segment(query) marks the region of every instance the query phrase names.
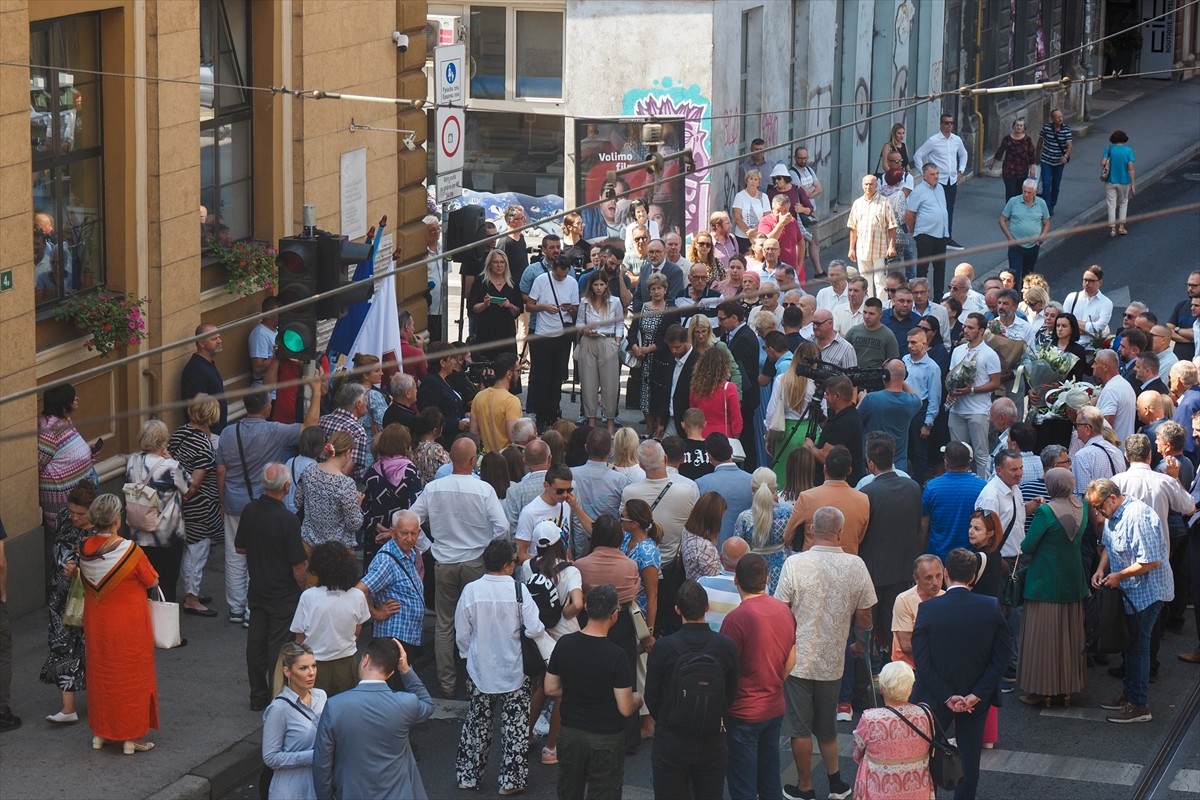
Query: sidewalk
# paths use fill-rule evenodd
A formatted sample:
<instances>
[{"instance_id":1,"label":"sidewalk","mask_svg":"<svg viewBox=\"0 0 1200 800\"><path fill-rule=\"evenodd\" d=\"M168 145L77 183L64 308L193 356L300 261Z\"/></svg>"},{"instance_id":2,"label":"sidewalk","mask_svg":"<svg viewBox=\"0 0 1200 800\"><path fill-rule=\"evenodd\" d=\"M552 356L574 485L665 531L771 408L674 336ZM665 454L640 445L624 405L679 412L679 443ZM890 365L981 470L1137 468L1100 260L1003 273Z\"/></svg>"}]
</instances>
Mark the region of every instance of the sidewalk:
<instances>
[{"instance_id":1,"label":"sidewalk","mask_svg":"<svg viewBox=\"0 0 1200 800\"><path fill-rule=\"evenodd\" d=\"M188 647L157 652L160 730L150 732L155 751L126 757L114 746L93 752L86 720L66 728L53 727L42 718L60 709L57 689L38 683L37 676L46 652L46 613L44 608L13 621L14 712L24 719L23 728L0 736L0 798L216 798L259 769L260 713L250 712L244 656L245 630L226 622L222 600L214 601L222 616L212 619L182 616L182 634L191 641ZM1092 221L1104 214L1103 190L1098 179L1098 160L1112 130L1125 129L1137 154L1138 183L1146 186L1200 150L1200 78L1183 84L1169 84L1094 121L1093 134L1076 140L1073 162L1068 166L1052 230ZM996 221L1002 207L1002 181L987 177L967 180L957 195L955 235L968 248L1002 240ZM1004 245L972 259L979 279L1006 264ZM206 572L203 590L217 598L224 597L220 555L215 553ZM823 262L845 257L845 241L823 251ZM563 398L564 414L573 419L579 407ZM82 718L86 712L87 694L76 696ZM626 411L623 422L632 422L637 415Z\"/></svg>"},{"instance_id":2,"label":"sidewalk","mask_svg":"<svg viewBox=\"0 0 1200 800\"><path fill-rule=\"evenodd\" d=\"M1051 232L1101 220L1106 214L1104 188L1099 179L1099 163L1110 134L1119 128L1127 133L1136 155L1137 186L1146 187L1200 152L1200 78L1180 83L1164 83L1154 92L1147 81L1137 81L1136 90L1148 92L1115 109L1103 98L1124 95L1122 82L1106 82L1098 109L1112 108L1104 116L1091 119L1091 134L1081 138L1076 132L1072 157L1065 170L1057 207L1051 222ZM977 287L983 278L1007 268L1007 244L997 222L1005 202L1002 179L976 175L965 180L957 192L954 219L954 238L969 250L988 245L996 247L980 253L947 252L947 282L953 273L953 266L966 261L975 265ZM822 250L823 266L835 258L846 259L847 241L843 240ZM1039 258L1045 258L1063 239L1052 239L1043 246ZM985 160L995 152L985 149ZM1036 141L1038 131L1029 131Z\"/></svg>"}]
</instances>

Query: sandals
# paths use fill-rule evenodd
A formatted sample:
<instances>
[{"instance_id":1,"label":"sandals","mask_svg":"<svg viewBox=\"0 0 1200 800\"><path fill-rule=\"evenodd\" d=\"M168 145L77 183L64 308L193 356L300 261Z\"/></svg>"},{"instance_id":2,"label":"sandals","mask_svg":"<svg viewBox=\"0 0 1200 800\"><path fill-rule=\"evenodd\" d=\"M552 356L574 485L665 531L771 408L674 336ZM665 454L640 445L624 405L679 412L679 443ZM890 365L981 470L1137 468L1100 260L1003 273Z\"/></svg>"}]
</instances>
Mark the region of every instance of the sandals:
<instances>
[{"instance_id":1,"label":"sandals","mask_svg":"<svg viewBox=\"0 0 1200 800\"><path fill-rule=\"evenodd\" d=\"M155 748L155 744L152 742L141 743L131 740L125 740L123 747L123 751L125 755L131 755L137 752L146 752Z\"/></svg>"},{"instance_id":2,"label":"sandals","mask_svg":"<svg viewBox=\"0 0 1200 800\"><path fill-rule=\"evenodd\" d=\"M1115 227L1110 227L1109 232L1108 234L1109 238L1115 238L1117 234L1116 229Z\"/></svg>"},{"instance_id":3,"label":"sandals","mask_svg":"<svg viewBox=\"0 0 1200 800\"><path fill-rule=\"evenodd\" d=\"M1117 230L1118 234L1123 236L1129 234L1125 226L1121 224Z\"/></svg>"}]
</instances>

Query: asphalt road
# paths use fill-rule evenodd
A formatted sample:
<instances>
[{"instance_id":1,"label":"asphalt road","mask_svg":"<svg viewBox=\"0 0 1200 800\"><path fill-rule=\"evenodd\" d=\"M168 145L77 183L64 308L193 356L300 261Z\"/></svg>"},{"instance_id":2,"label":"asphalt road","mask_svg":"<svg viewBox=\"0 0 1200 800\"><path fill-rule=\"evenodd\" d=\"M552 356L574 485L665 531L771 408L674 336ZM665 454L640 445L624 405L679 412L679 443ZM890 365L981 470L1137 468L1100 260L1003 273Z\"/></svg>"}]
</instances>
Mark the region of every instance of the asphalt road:
<instances>
[{"instance_id":1,"label":"asphalt road","mask_svg":"<svg viewBox=\"0 0 1200 800\"><path fill-rule=\"evenodd\" d=\"M1083 269L1093 264L1100 264L1106 273L1102 291L1114 302L1114 318L1110 327L1120 326L1120 316L1130 300L1142 300L1164 321L1177 302L1186 296L1184 285L1188 273L1200 266L1200 211L1191 213L1167 215L1129 226L1129 235L1109 239L1107 229L1072 236L1039 259L1037 271L1046 276L1052 288L1052 298L1061 302L1069 292L1080 288ZM1200 201L1200 157L1165 176L1130 200L1129 215L1163 212ZM1102 185L1096 180L1096 199L1103 199Z\"/></svg>"}]
</instances>

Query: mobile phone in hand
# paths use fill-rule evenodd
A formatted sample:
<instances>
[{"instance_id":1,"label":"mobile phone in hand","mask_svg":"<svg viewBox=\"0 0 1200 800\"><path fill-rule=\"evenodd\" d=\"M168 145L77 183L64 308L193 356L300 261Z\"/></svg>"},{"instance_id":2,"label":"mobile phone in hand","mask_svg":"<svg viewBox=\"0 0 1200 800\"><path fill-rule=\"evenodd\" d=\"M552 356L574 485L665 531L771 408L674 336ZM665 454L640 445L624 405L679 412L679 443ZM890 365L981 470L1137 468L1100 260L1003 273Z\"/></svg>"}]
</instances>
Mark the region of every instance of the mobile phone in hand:
<instances>
[{"instance_id":1,"label":"mobile phone in hand","mask_svg":"<svg viewBox=\"0 0 1200 800\"><path fill-rule=\"evenodd\" d=\"M91 451L93 455L97 454L103 447L105 442L104 437L99 437L96 441L91 447Z\"/></svg>"}]
</instances>

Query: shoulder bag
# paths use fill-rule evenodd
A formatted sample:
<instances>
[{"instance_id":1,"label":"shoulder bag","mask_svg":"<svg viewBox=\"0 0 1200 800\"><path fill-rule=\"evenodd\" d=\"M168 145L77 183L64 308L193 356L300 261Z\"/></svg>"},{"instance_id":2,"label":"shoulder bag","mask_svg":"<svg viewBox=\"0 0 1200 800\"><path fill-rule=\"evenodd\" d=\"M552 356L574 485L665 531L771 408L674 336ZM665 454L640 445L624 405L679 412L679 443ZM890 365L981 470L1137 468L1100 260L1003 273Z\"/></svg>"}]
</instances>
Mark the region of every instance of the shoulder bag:
<instances>
[{"instance_id":1,"label":"shoulder bag","mask_svg":"<svg viewBox=\"0 0 1200 800\"><path fill-rule=\"evenodd\" d=\"M1105 182L1109 181L1110 171L1110 160L1111 146L1106 146L1101 162L1100 181Z\"/></svg>"},{"instance_id":2,"label":"shoulder bag","mask_svg":"<svg viewBox=\"0 0 1200 800\"><path fill-rule=\"evenodd\" d=\"M630 331L629 335L625 337L624 343L620 349L620 358L622 363L630 369L636 369L640 367L642 363L642 359L632 354L630 348L635 345L640 346L640 341L641 337L640 330L636 322L630 325Z\"/></svg>"},{"instance_id":3,"label":"shoulder bag","mask_svg":"<svg viewBox=\"0 0 1200 800\"><path fill-rule=\"evenodd\" d=\"M529 677L536 677L545 672L545 662L535 641L527 635L523 618L523 601L520 590L521 586L520 582L514 578L514 588L518 605L518 617L520 628L520 639L523 674Z\"/></svg>"},{"instance_id":4,"label":"shoulder bag","mask_svg":"<svg viewBox=\"0 0 1200 800\"><path fill-rule=\"evenodd\" d=\"M889 706L884 706L899 718L923 739L930 744L929 769L932 780L936 787L950 791L956 789L965 777L965 770L962 758L957 746L949 743L939 729L936 717L928 706L922 702L919 706L930 720L934 734L932 738L915 726L900 712Z\"/></svg>"},{"instance_id":5,"label":"shoulder bag","mask_svg":"<svg viewBox=\"0 0 1200 800\"><path fill-rule=\"evenodd\" d=\"M1020 566L1021 553L1019 549L1013 563L1013 568L1008 580L1001 589L1000 601L1005 606L1011 608L1017 608L1022 606L1028 566Z\"/></svg>"},{"instance_id":6,"label":"shoulder bag","mask_svg":"<svg viewBox=\"0 0 1200 800\"><path fill-rule=\"evenodd\" d=\"M732 449L732 456L735 462L741 463L745 461L746 455L742 442L737 437L731 436L727 436ZM724 402L724 423L726 431L731 431L727 392L725 388L731 384L727 381L721 388Z\"/></svg>"},{"instance_id":7,"label":"shoulder bag","mask_svg":"<svg viewBox=\"0 0 1200 800\"><path fill-rule=\"evenodd\" d=\"M122 488L126 506L126 516L129 527L137 532L154 533L158 527L161 509L157 489L151 485L153 474L146 462L146 455L142 453L142 462L145 478L140 482L126 482Z\"/></svg>"},{"instance_id":8,"label":"shoulder bag","mask_svg":"<svg viewBox=\"0 0 1200 800\"><path fill-rule=\"evenodd\" d=\"M260 772L257 783L260 800L268 800L270 787L273 778L274 770L264 764ZM296 709L298 713L316 727L316 720L299 705L290 699L278 694L273 700L283 700Z\"/></svg>"},{"instance_id":9,"label":"shoulder bag","mask_svg":"<svg viewBox=\"0 0 1200 800\"><path fill-rule=\"evenodd\" d=\"M240 433L240 427L241 421L235 424L235 435L238 447L239 457L243 472L243 478L247 492L248 500L253 501L254 497L247 463L245 457L243 445Z\"/></svg>"}]
</instances>

